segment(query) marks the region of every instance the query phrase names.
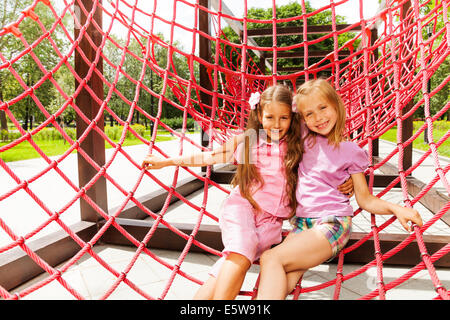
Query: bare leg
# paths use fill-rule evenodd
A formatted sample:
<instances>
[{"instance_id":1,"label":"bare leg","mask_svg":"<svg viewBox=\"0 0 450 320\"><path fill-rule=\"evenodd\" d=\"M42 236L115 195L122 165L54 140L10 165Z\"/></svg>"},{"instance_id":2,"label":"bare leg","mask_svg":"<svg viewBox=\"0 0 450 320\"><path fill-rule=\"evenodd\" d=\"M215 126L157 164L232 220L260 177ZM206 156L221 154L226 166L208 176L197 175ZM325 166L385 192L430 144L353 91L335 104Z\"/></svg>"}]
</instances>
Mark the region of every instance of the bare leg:
<instances>
[{"instance_id":1,"label":"bare leg","mask_svg":"<svg viewBox=\"0 0 450 320\"><path fill-rule=\"evenodd\" d=\"M291 234L279 245L263 253L260 259L260 281L257 299L284 299L289 291L289 286L293 288L293 282L298 279L305 271L322 263L331 257L332 253L331 246L325 236L319 230L312 228L296 234ZM292 274L288 276L291 272L297 272Z\"/></svg>"},{"instance_id":2,"label":"bare leg","mask_svg":"<svg viewBox=\"0 0 450 320\"><path fill-rule=\"evenodd\" d=\"M213 297L214 292L216 284L216 278L212 276L210 276L198 290L193 298L195 300L211 300Z\"/></svg>"},{"instance_id":3,"label":"bare leg","mask_svg":"<svg viewBox=\"0 0 450 320\"><path fill-rule=\"evenodd\" d=\"M219 272L216 282L213 297L214 300L225 300L234 299L238 295L245 277L246 273L251 266L251 262L244 256L240 254L234 253L230 253L227 257L222 266Z\"/></svg>"},{"instance_id":4,"label":"bare leg","mask_svg":"<svg viewBox=\"0 0 450 320\"><path fill-rule=\"evenodd\" d=\"M295 271L287 273L286 278L287 276L287 288L285 296L286 296L292 292L295 288L300 278L307 270L302 270L298 271Z\"/></svg>"}]
</instances>

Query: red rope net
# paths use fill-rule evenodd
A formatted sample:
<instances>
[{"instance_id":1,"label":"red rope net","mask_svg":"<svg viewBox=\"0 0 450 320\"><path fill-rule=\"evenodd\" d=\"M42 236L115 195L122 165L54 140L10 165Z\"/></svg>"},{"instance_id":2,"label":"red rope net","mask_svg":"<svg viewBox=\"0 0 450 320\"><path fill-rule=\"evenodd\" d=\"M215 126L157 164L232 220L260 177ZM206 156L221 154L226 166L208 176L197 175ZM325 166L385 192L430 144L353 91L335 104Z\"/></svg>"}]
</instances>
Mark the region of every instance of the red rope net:
<instances>
[{"instance_id":1,"label":"red rope net","mask_svg":"<svg viewBox=\"0 0 450 320\"><path fill-rule=\"evenodd\" d=\"M48 1L35 1L0 31L3 41L15 42L15 50L0 52L0 71L7 74L14 88L2 91L0 107L17 136L0 144L1 185L0 190L0 262L15 250L24 251L49 277L16 293L11 293L8 286L0 283L0 296L5 299L19 299L56 280L77 299L85 298L64 277L65 272L83 257L92 257L116 278L114 284L104 290L103 298L108 298L122 282L146 299L165 298L176 277L183 277L198 284L203 282L183 269L186 256L194 245L219 256L219 252L195 238L206 220L217 221L216 212L208 209L209 194L227 195L229 188L211 180L211 167L204 172L179 167L161 174L140 170L140 162L147 151L167 156L209 149L215 143L220 143L244 127L248 116L247 101L250 94L276 82L284 82L296 88L299 82L321 76L327 76L344 98L347 109L347 134L373 155L368 172L370 187L379 198L392 194L397 183L401 186L400 198L406 206L418 206L436 193L444 200L428 215L423 216L425 223L387 252L380 250L380 237L394 222L393 218L380 222L370 215L370 228L361 239L344 249L339 255L336 278L316 286L304 287L300 282L292 296L297 299L301 294L334 286L334 300L339 298L342 283L373 267L377 268L377 288L360 299L385 298L387 291L400 285L425 268L436 291L435 299L449 299L449 294L436 273L435 262L449 257L450 243L430 254L424 236L439 223L443 225L444 234L450 231L444 216L450 207L447 174L450 162L441 151L448 142L450 130L435 138L440 118L449 113L448 91L449 73L431 88L428 81L448 61L450 38L449 1L390 1L368 18L362 13L367 1L353 1L359 10L357 22L342 26L337 21L337 12L352 1L330 1L319 8L308 11L304 0L300 2L301 11L289 18L278 18L276 0L271 1L272 18L265 20L248 17L248 3L244 0L242 18L233 16L223 1L212 1L209 8L201 1L174 0L161 10L161 3L132 0L91 1L88 8L85 1L63 1L58 4ZM146 256L162 264L172 274L157 297L148 293L127 277L139 256ZM135 246L136 252L122 271L113 269L93 248L109 229L115 229ZM76 243L79 249L58 268L37 253L31 243L46 232L62 231ZM187 242L174 265L160 258L151 247L151 240L162 225ZM383 262L399 253L412 242L421 258L407 273L388 283L383 279ZM116 221L129 205L135 206L154 222L140 241ZM104 220L92 238L84 239L72 225L79 217L80 201ZM184 233L170 218L170 202L176 198L197 213L192 233ZM369 240L374 244L374 260L349 273L343 273L345 256ZM21 148L25 143L39 154L39 162L25 173L18 163L6 161L6 153ZM203 182L201 204L195 203L175 188L184 177L193 177ZM53 157L47 155L38 137L51 128L64 140L64 151ZM302 26L301 40L291 45L279 45L281 23ZM78 183L76 166L66 164L73 150L94 170L84 184ZM150 184L154 190L168 191L160 211L150 209L139 196L148 193ZM385 188L374 188L375 175L389 163L396 164L395 179ZM375 149L377 138L397 126L396 142L381 157ZM109 149L103 162L93 152L83 147L94 132ZM420 141L422 133L428 139L428 147L405 168L404 162L409 146ZM287 71L278 64L293 52L302 51L303 65L296 71ZM309 19L325 12L330 13L331 32L314 33L317 27ZM414 129L410 137L404 137L406 120L419 110L423 111L423 124ZM271 45L259 45L249 31L257 28L270 29ZM108 184L108 204L88 192L102 181ZM78 135L71 134L60 119L70 113L78 119ZM32 108L38 122L34 128L24 130L22 113ZM188 125L191 120L207 134L208 144L203 144L197 135L189 134ZM420 190L411 191L410 177L416 177L426 165L427 170ZM114 139L102 129L104 120L122 126ZM128 136L140 142L143 151L138 154L123 145ZM332 51L317 58L315 48L322 43L332 44ZM242 30L234 42L222 29L227 25ZM447 103L432 108L434 97L447 93ZM137 121L152 127L149 135L133 124ZM46 91L58 97L58 104L49 106ZM126 164L134 171L125 181L121 170ZM182 118L180 128L167 119L174 114ZM205 14L211 21L210 31L202 25ZM64 189L65 196L55 200L55 189ZM70 77L76 81L75 87L68 86L63 77ZM205 40L212 47L206 54L201 47ZM172 135L171 150L168 143L159 139ZM27 22L34 30L32 38L25 28ZM360 209L355 209L355 219L364 215ZM241 295L254 296L255 291L242 291ZM53 177L59 182L55 186L48 186ZM351 35L343 42L341 36L351 31ZM33 210L20 206L30 202ZM76 64L85 65L86 69L77 69ZM94 111L86 112L89 102ZM33 69L34 79L25 65ZM42 48L52 54L43 55ZM103 12L103 24L98 16Z\"/></svg>"}]
</instances>

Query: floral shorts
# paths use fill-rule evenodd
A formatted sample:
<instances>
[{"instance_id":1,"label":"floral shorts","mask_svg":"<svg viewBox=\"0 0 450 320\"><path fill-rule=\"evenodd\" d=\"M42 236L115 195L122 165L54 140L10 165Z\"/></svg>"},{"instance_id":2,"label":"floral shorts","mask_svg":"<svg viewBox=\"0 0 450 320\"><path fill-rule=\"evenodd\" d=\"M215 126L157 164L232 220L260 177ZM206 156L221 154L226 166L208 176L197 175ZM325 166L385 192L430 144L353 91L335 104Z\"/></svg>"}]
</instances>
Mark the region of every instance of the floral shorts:
<instances>
[{"instance_id":1,"label":"floral shorts","mask_svg":"<svg viewBox=\"0 0 450 320\"><path fill-rule=\"evenodd\" d=\"M331 216L333 215L319 218L306 218L294 216L290 221L293 226L292 233L298 233L304 230L313 228L314 227L321 231L325 236L331 245L333 254L330 260L332 260L346 245L350 237L352 217L350 216Z\"/></svg>"}]
</instances>

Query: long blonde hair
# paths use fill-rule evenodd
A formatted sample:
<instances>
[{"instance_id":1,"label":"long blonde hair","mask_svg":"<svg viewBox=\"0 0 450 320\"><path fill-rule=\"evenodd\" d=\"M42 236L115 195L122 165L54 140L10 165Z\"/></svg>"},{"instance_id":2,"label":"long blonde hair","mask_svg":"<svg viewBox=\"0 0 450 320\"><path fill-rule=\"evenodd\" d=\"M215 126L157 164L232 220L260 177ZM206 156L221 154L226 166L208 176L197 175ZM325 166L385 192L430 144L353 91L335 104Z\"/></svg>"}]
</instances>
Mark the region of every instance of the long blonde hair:
<instances>
[{"instance_id":1,"label":"long blonde hair","mask_svg":"<svg viewBox=\"0 0 450 320\"><path fill-rule=\"evenodd\" d=\"M239 162L236 173L231 183L232 187L239 186L241 195L248 200L253 207L260 212L260 208L252 196L252 187L257 186L262 187L264 182L255 165L250 160L250 148L252 144L259 139L259 132L263 128L258 116L262 116L262 112L265 106L274 102L286 105L291 108L292 104L292 92L288 87L281 85L276 85L268 88L262 93L259 105L250 113L245 133L247 133L251 130L257 133L257 139L245 139L244 152L243 154L244 160ZM291 214L295 213L297 202L295 194L298 180L298 166L302 158L303 152L303 144L301 136L300 115L297 113L292 113L290 128L286 134L287 152L284 159L284 163L286 183L286 195L289 201L289 207L292 209Z\"/></svg>"},{"instance_id":2,"label":"long blonde hair","mask_svg":"<svg viewBox=\"0 0 450 320\"><path fill-rule=\"evenodd\" d=\"M318 78L320 79L311 80L304 83L297 89L296 97L295 98L298 106L300 106L302 102L302 97L312 94L316 93L320 94L335 108L337 115L337 120L335 125L328 135L328 140L329 144L337 146L344 140L344 132L346 121L346 113L345 106L340 96L335 89L327 80ZM317 133L309 131L308 135L316 137Z\"/></svg>"}]
</instances>

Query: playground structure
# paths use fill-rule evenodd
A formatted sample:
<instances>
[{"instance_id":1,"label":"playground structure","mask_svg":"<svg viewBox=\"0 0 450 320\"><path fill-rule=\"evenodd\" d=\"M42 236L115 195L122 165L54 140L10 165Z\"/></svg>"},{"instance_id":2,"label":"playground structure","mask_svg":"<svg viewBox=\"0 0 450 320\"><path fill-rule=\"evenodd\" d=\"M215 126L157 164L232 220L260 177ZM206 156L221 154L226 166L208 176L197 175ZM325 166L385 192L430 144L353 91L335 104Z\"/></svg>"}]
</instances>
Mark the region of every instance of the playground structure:
<instances>
[{"instance_id":1,"label":"playground structure","mask_svg":"<svg viewBox=\"0 0 450 320\"><path fill-rule=\"evenodd\" d=\"M450 236L425 233L437 220L449 228L450 189L446 175L450 165L441 165L438 148L448 139L450 131L437 141L433 136L433 124L449 110L449 101L434 115L429 111L433 95L448 86L450 75L432 90L428 82L450 52L450 24L448 20L449 1L437 1L430 12L423 14L422 10L430 1L387 1L372 18L345 25L335 23L335 9L347 1L333 2L311 13L306 12L304 0L297 16L277 20L274 0L272 20L255 20L247 17L246 0L243 18L235 18L223 0L173 1L172 17L161 17L154 6L153 12L144 12L137 1L110 1L108 7L100 1L83 1L67 2L59 16L50 1L34 1L15 22L3 28L0 35L13 34L25 49L8 61L2 54L2 68L10 71L23 88L23 93L10 101L1 101L0 108L21 133L20 138L0 148L0 153L28 140L46 163L46 168L35 172L32 178L23 180L0 158L0 165L10 178L8 190L0 196L0 204L20 191L33 199L49 217L28 234L18 234L0 214L0 230L10 237L9 243L0 247L0 297L7 299L18 299L56 279L76 298L84 298L63 278L65 270L86 254L93 257L118 279L113 286L105 289L105 299L123 282L145 298L165 298L175 276L181 276L197 283L202 283L182 270L183 259L189 251L205 251L219 255L222 247L218 227L203 226L203 216L217 221L216 212L207 212L208 190L214 187L225 194L233 173L233 166L203 168L200 173L187 168L176 168L171 183L164 183L151 172L140 170L140 159L131 158L121 146L128 131L148 146L148 152L167 155L155 140L163 126L180 142L177 152L182 154L185 141L198 150L207 150L215 143L221 143L244 127L248 113L248 98L252 92L261 91L271 83L282 82L295 88L303 81L324 75L339 90L347 106L347 136L367 149L371 157L371 165L366 173L370 188L382 190L375 195L381 197L395 190L401 191L403 203L410 207L420 202L432 214L421 229L416 226L412 235L382 233L395 219L390 219L378 226L374 216L370 216L371 230L367 232L353 232L350 242L337 258L338 271L334 280L322 286L335 286L335 299L339 298L339 285L370 267L377 267L377 288L362 299L385 298L385 293L420 270L427 269L438 299L449 299L449 293L435 273L435 267L450 267ZM148 255L171 270L172 275L160 297L154 297L139 289L126 277L139 255ZM74 197L57 210L50 209L32 189L33 182L51 172L57 173L74 192ZM135 257L124 270L114 270L91 249L99 242L136 247ZM68 142L68 150L55 160L50 159L33 140L33 135L50 125L56 128ZM28 133L21 126L9 107L29 96L47 119ZM52 28L63 28L71 44L69 52L61 52L52 40L52 30L46 30L33 10L37 5L46 6L56 16ZM134 185L128 189L120 185L108 172L118 155L123 156L140 172ZM50 81L65 100L56 113L50 114L34 93L46 81ZM126 46L114 43L120 62L116 66L103 50L114 23L127 27ZM30 55L44 75L41 80L28 85L13 67L25 55ZM197 223L169 222L164 218L176 201L182 201L198 212ZM32 51L41 41L50 41L61 60L51 70L46 70ZM77 139L70 139L56 119L66 108L74 108L77 118ZM168 105L183 112L184 125L180 133L161 121L162 108ZM379 157L378 138L393 126L397 127L397 143L387 157ZM76 83L74 93L66 93L52 77L63 65L70 70ZM390 284L383 281L384 264L398 264L411 266L410 272ZM19 31L22 19L33 19L42 30L42 36L30 44ZM73 150L77 151L79 181L73 181L58 167ZM135 112L152 122L152 136L148 141L130 127ZM113 141L104 134L104 115L110 116L124 127L119 143ZM430 147L417 162L412 159L412 144L425 129ZM177 28L192 34L192 51L186 52L174 45L173 36ZM164 248L180 251L178 263L170 266L152 252L152 248ZM434 170L429 181L420 181L413 175L427 158L433 158ZM118 95L129 109L126 120L121 118L107 105L113 94ZM12 294L8 291L43 272L49 273L47 279L22 292ZM119 77L127 77L136 87L134 98L130 100L115 87ZM61 237L51 236L33 243L34 237L54 221L65 234ZM68 226L61 218L67 209L80 203L81 222ZM308 25L308 17L328 9L333 19L329 25ZM107 184L111 184L125 196L119 206L109 209ZM160 189L141 197L134 196L143 179L152 179ZM194 119L202 131L200 141L194 141L186 132L186 118ZM193 27L187 27L176 21L177 10L191 10L195 17ZM161 93L146 85L146 70L165 80ZM287 47L277 47L277 38L287 35L302 35L303 42ZM138 79L131 78L122 67L126 59L131 59L142 68ZM190 71L187 79L179 76L172 59L176 56L184 58ZM161 38L153 28L155 20L171 26L169 41ZM414 133L413 112L423 107L426 122ZM230 42L222 32L224 20L240 38L240 43ZM303 58L302 66L278 68L279 59ZM149 93L156 102L151 111L140 103L141 90ZM315 43L330 40L335 47L331 52L310 49ZM72 15L74 22L73 36L58 19L65 14ZM167 65L159 65L155 55L156 46L167 49ZM187 197L196 190L204 190L202 206L191 203ZM363 264L360 269L348 274L342 272L344 261ZM272 37L272 47L262 47L256 43L256 37ZM139 54L128 49L130 39L136 39L142 46ZM342 45L338 45L338 35L351 32L355 36ZM115 71L115 79L107 79L102 72L107 65ZM301 26L279 27L276 23L301 21ZM298 286L294 295L295 299L303 292L316 289ZM105 142L115 150L108 159L105 155ZM190 177L182 182L177 177L184 170ZM398 156L397 167L387 162L394 156ZM247 29L248 23L265 25L259 28ZM110 25L102 25L104 15L111 19ZM140 15L147 19L145 25L134 18ZM252 291L241 294L254 296L258 286ZM355 215L367 214L356 208ZM74 55L73 67L67 60ZM65 267L58 269L54 267L63 262ZM170 90L174 99L166 98ZM414 102L419 92L423 96ZM360 9L365 1L359 0Z\"/></svg>"}]
</instances>

